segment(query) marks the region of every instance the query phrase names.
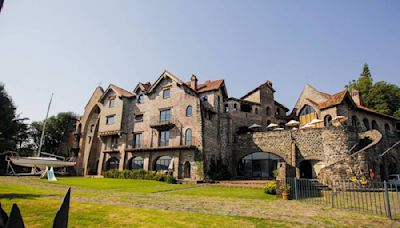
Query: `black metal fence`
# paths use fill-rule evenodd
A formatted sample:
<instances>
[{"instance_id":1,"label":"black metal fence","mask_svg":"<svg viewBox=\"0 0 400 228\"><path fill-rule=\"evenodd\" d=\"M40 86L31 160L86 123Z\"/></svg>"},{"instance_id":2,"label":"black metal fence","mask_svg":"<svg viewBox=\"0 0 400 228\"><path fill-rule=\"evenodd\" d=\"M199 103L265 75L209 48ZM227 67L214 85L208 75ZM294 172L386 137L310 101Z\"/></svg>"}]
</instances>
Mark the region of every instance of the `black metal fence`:
<instances>
[{"instance_id":1,"label":"black metal fence","mask_svg":"<svg viewBox=\"0 0 400 228\"><path fill-rule=\"evenodd\" d=\"M321 184L316 180L304 179L288 178L284 181L291 186L290 193L291 198L295 200L300 200L316 204L330 206L328 207L355 210L362 212L368 212L380 215L386 216L391 219L400 219L400 185L384 181L385 182L370 182L357 180L353 181L335 181L331 184L329 186Z\"/></svg>"}]
</instances>

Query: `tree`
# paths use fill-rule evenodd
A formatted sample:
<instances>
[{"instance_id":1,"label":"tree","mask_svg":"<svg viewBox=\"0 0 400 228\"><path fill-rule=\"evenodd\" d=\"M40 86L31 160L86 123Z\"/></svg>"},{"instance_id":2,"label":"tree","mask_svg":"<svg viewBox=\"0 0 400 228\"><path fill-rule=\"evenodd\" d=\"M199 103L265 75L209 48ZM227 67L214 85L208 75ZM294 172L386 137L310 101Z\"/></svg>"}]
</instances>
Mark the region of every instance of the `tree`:
<instances>
[{"instance_id":1,"label":"tree","mask_svg":"<svg viewBox=\"0 0 400 228\"><path fill-rule=\"evenodd\" d=\"M41 151L54 154L66 156L68 151L63 151L61 147L65 145L68 139L69 133L76 119L76 115L71 112L63 112L56 115L57 116L52 116L47 119L46 127L44 137L44 139ZM35 121L31 123L32 134L31 132L32 139L35 145L36 149L38 149L41 135L43 127L43 121Z\"/></svg>"},{"instance_id":2,"label":"tree","mask_svg":"<svg viewBox=\"0 0 400 228\"><path fill-rule=\"evenodd\" d=\"M374 84L372 76L368 66L368 64L364 64L362 72L357 80L353 80L345 87L350 91L354 89L358 90L361 94L361 99L364 105L375 110L380 113L390 115L400 119L400 88L396 85L382 81L378 82Z\"/></svg>"},{"instance_id":3,"label":"tree","mask_svg":"<svg viewBox=\"0 0 400 228\"><path fill-rule=\"evenodd\" d=\"M0 152L1 152L8 149L12 149L15 145L13 139L17 130L17 124L15 120L16 116L16 109L13 103L11 98L7 93L5 90L4 85L0 83Z\"/></svg>"}]
</instances>

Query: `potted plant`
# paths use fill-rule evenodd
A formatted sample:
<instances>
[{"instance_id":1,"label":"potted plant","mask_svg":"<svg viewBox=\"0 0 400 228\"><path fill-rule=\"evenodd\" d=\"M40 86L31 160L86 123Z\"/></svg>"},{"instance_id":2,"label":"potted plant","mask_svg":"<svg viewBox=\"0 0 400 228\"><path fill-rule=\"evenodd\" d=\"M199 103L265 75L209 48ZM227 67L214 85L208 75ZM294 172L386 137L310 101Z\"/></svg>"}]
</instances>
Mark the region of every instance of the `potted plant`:
<instances>
[{"instance_id":1,"label":"potted plant","mask_svg":"<svg viewBox=\"0 0 400 228\"><path fill-rule=\"evenodd\" d=\"M291 188L291 186L289 184L283 183L279 186L279 189L282 195L283 200L287 200L289 199L289 195Z\"/></svg>"}]
</instances>

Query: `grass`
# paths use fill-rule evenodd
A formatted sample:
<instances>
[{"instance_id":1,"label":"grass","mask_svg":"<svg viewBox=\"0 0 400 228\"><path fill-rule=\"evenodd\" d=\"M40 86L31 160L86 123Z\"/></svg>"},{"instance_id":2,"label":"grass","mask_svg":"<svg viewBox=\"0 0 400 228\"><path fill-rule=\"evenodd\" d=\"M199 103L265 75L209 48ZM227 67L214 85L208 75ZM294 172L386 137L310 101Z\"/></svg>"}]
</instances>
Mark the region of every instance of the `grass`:
<instances>
[{"instance_id":1,"label":"grass","mask_svg":"<svg viewBox=\"0 0 400 228\"><path fill-rule=\"evenodd\" d=\"M0 201L4 209L9 212L13 203L17 203L20 208L27 227L50 227L56 212L68 187L72 187L72 192L69 227L355 227L400 227L400 223L396 221L391 221L383 217L328 208L296 201L283 201L273 196L264 194L261 189L228 188L217 186L185 185L172 185L162 182L143 180L135 180L84 178L61 178L56 182L49 182L32 177L17 178L11 177L0 177Z\"/></svg>"},{"instance_id":2,"label":"grass","mask_svg":"<svg viewBox=\"0 0 400 228\"><path fill-rule=\"evenodd\" d=\"M268 195L264 193L263 189L231 188L216 186L208 186L208 187L188 189L188 190L177 192L172 192L168 194L181 195L197 197L212 197L227 198L248 199L271 200L275 200L278 198L274 195Z\"/></svg>"},{"instance_id":3,"label":"grass","mask_svg":"<svg viewBox=\"0 0 400 228\"><path fill-rule=\"evenodd\" d=\"M64 185L74 187L89 188L91 189L121 191L121 192L144 193L153 193L167 191L193 187L190 185L168 184L164 182L155 181L151 180L142 180L122 179L100 178L87 178L71 177L69 178L59 178L57 182L50 182L51 184L60 185ZM47 180L42 180L43 183L47 183Z\"/></svg>"}]
</instances>

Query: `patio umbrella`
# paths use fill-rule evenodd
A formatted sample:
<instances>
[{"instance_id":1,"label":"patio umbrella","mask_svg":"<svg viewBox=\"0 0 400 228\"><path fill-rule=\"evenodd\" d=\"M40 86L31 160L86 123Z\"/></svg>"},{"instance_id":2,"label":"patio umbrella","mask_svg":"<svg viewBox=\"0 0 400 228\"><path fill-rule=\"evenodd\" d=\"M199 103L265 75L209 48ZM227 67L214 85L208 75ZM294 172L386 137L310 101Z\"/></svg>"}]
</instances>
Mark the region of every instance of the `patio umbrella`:
<instances>
[{"instance_id":1,"label":"patio umbrella","mask_svg":"<svg viewBox=\"0 0 400 228\"><path fill-rule=\"evenodd\" d=\"M286 122L286 126L292 127L297 126L299 126L300 123L298 121L294 120L290 120L287 124Z\"/></svg>"},{"instance_id":2,"label":"patio umbrella","mask_svg":"<svg viewBox=\"0 0 400 228\"><path fill-rule=\"evenodd\" d=\"M275 128L274 131L279 131L284 130L284 128Z\"/></svg>"},{"instance_id":3,"label":"patio umbrella","mask_svg":"<svg viewBox=\"0 0 400 228\"><path fill-rule=\"evenodd\" d=\"M344 116L337 116L332 119L332 123L334 126L338 126L345 122L345 120L346 122L348 118Z\"/></svg>"},{"instance_id":4,"label":"patio umbrella","mask_svg":"<svg viewBox=\"0 0 400 228\"><path fill-rule=\"evenodd\" d=\"M263 126L256 124L254 124L248 127L249 128L251 129L256 128L260 128Z\"/></svg>"},{"instance_id":5,"label":"patio umbrella","mask_svg":"<svg viewBox=\"0 0 400 228\"><path fill-rule=\"evenodd\" d=\"M306 124L301 127L299 128L301 129L305 129L312 128L315 126L312 124L308 123Z\"/></svg>"},{"instance_id":6,"label":"patio umbrella","mask_svg":"<svg viewBox=\"0 0 400 228\"><path fill-rule=\"evenodd\" d=\"M323 122L322 120L318 119L314 119L309 123L307 123L313 125Z\"/></svg>"},{"instance_id":7,"label":"patio umbrella","mask_svg":"<svg viewBox=\"0 0 400 228\"><path fill-rule=\"evenodd\" d=\"M298 128L294 127L290 130L298 130Z\"/></svg>"},{"instance_id":8,"label":"patio umbrella","mask_svg":"<svg viewBox=\"0 0 400 228\"><path fill-rule=\"evenodd\" d=\"M279 125L274 123L272 123L268 125L267 128L275 128L279 127Z\"/></svg>"}]
</instances>

